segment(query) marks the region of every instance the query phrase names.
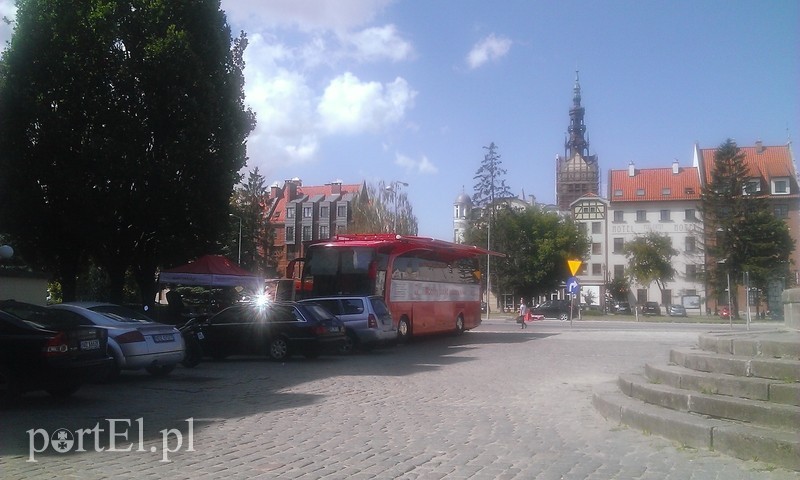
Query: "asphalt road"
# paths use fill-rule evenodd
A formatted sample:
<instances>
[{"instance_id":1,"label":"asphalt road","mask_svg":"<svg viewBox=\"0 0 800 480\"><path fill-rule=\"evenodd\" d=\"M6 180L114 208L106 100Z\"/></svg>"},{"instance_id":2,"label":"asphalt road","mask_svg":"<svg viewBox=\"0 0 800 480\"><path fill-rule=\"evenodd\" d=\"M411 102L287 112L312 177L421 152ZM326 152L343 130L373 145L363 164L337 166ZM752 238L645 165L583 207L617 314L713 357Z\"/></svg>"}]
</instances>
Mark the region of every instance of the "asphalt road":
<instances>
[{"instance_id":1,"label":"asphalt road","mask_svg":"<svg viewBox=\"0 0 800 480\"><path fill-rule=\"evenodd\" d=\"M254 357L233 357L223 362L206 362L193 369L178 368L167 378L154 378L144 373L127 373L115 384L86 386L63 404L43 394L28 395L22 404L0 413L0 478L90 478L367 479L375 478L438 479L798 479L798 473L695 449L608 422L590 405L594 385L615 380L620 373L641 372L645 362L667 362L670 347L694 345L702 331L730 331L727 325L618 322L614 321L536 322L524 331L509 318L499 318L459 337L446 336L423 339L407 345L346 357L297 358L281 364ZM774 330L775 324L755 324L751 330Z\"/></svg>"}]
</instances>

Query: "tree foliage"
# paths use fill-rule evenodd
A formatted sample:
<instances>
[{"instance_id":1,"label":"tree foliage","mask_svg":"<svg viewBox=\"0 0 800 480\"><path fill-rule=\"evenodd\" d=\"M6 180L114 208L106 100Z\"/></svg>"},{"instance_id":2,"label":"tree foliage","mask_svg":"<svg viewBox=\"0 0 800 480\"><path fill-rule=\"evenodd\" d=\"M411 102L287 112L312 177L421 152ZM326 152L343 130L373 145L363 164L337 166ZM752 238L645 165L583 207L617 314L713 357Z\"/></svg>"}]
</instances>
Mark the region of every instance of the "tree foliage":
<instances>
[{"instance_id":1,"label":"tree foliage","mask_svg":"<svg viewBox=\"0 0 800 480\"><path fill-rule=\"evenodd\" d=\"M241 184L235 189L231 207L233 211L231 218L235 221L230 221L226 244L222 249L224 254L231 258L238 258L239 228L239 219L241 219L241 267L247 270L266 276L276 276L277 259L270 255L274 241L272 230L265 217L268 200L268 189L264 178L257 167L249 173L246 182Z\"/></svg>"},{"instance_id":2,"label":"tree foliage","mask_svg":"<svg viewBox=\"0 0 800 480\"><path fill-rule=\"evenodd\" d=\"M481 164L475 174L474 179L476 183L474 186L474 194L472 200L475 207L485 209L490 206L495 205L498 199L508 198L513 196L505 180L506 171L502 166L501 156L497 151L497 147L492 141L488 147L482 147L487 151Z\"/></svg>"},{"instance_id":3,"label":"tree foliage","mask_svg":"<svg viewBox=\"0 0 800 480\"><path fill-rule=\"evenodd\" d=\"M126 272L133 271L146 301L152 298L157 267L172 266L207 251L227 228L230 195L246 162L245 139L254 126L254 116L243 104L244 34L234 41L218 2L150 0L107 1L25 0L18 2L17 25L8 48L3 52L0 85L0 186L0 229L11 234L18 249L32 262L55 273L62 283L65 301L74 298L76 279L83 266L94 260L110 278L110 299L120 301Z\"/></svg>"},{"instance_id":4,"label":"tree foliage","mask_svg":"<svg viewBox=\"0 0 800 480\"><path fill-rule=\"evenodd\" d=\"M400 186L397 182L387 185L381 180L377 185L367 184L365 198L357 198L354 202L353 224L347 229L352 233L395 233L403 235L418 235L418 222L406 193L400 190Z\"/></svg>"},{"instance_id":5,"label":"tree foliage","mask_svg":"<svg viewBox=\"0 0 800 480\"><path fill-rule=\"evenodd\" d=\"M520 296L529 297L546 294L555 290L569 278L570 274L567 261L576 258L586 258L589 250L589 241L572 220L563 218L552 212L546 212L539 208L532 207L520 212L507 207L498 208L495 225L492 231L493 250L507 254L504 258L493 257L491 261L492 289L494 293L513 293L515 298ZM486 245L487 233L486 224L478 223L467 231L467 243L478 246Z\"/></svg>"},{"instance_id":6,"label":"tree foliage","mask_svg":"<svg viewBox=\"0 0 800 480\"><path fill-rule=\"evenodd\" d=\"M673 280L676 272L672 265L672 258L678 254L677 250L672 247L671 237L655 232L650 232L644 236L640 236L625 244L622 251L628 259L628 273L632 280L643 286L648 286L654 281L662 292L665 288L666 283Z\"/></svg>"},{"instance_id":7,"label":"tree foliage","mask_svg":"<svg viewBox=\"0 0 800 480\"><path fill-rule=\"evenodd\" d=\"M795 247L786 223L774 216L765 195L759 192L748 190L748 180L759 175L752 175L744 161L744 155L733 140L728 139L714 152L714 163L711 173L711 181L703 188L701 209L703 213L706 232L705 248L708 261L707 279L719 296L726 290L729 277L732 291L737 291L737 286L741 284L743 272L751 272L751 285L766 290L769 278L785 276L790 262L790 256ZM735 295L731 298L733 304L730 308L735 316L738 311L738 301Z\"/></svg>"}]
</instances>

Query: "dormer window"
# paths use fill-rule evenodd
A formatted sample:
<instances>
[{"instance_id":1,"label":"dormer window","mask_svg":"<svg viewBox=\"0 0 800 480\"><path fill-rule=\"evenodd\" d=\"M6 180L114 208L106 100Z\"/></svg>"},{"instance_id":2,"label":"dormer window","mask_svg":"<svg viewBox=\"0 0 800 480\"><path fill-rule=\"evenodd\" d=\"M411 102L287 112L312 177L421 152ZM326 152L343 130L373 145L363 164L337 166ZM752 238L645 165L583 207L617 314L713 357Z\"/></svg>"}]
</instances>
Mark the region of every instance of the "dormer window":
<instances>
[{"instance_id":1,"label":"dormer window","mask_svg":"<svg viewBox=\"0 0 800 480\"><path fill-rule=\"evenodd\" d=\"M750 179L745 182L743 186L743 195L753 195L759 193L761 190L761 181L757 178L753 178L755 179Z\"/></svg>"},{"instance_id":2,"label":"dormer window","mask_svg":"<svg viewBox=\"0 0 800 480\"><path fill-rule=\"evenodd\" d=\"M790 193L789 186L789 177L782 177L780 178L775 178L771 180L771 193L775 195L787 195Z\"/></svg>"},{"instance_id":3,"label":"dormer window","mask_svg":"<svg viewBox=\"0 0 800 480\"><path fill-rule=\"evenodd\" d=\"M666 187L662 189L662 196L670 196L671 194L671 188Z\"/></svg>"},{"instance_id":4,"label":"dormer window","mask_svg":"<svg viewBox=\"0 0 800 480\"><path fill-rule=\"evenodd\" d=\"M614 196L617 197L621 197L623 195L623 191L620 189L615 189L614 192Z\"/></svg>"},{"instance_id":5,"label":"dormer window","mask_svg":"<svg viewBox=\"0 0 800 480\"><path fill-rule=\"evenodd\" d=\"M636 190L636 195L639 196L644 196L645 194L645 190L640 188Z\"/></svg>"}]
</instances>

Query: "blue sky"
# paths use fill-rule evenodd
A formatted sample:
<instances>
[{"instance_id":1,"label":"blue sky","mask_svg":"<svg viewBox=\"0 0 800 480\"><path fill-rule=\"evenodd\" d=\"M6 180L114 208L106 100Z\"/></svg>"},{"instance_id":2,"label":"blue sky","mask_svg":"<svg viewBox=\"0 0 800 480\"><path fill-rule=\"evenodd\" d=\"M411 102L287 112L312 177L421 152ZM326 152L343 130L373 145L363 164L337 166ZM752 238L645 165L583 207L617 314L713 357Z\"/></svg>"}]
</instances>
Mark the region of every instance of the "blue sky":
<instances>
[{"instance_id":1,"label":"blue sky","mask_svg":"<svg viewBox=\"0 0 800 480\"><path fill-rule=\"evenodd\" d=\"M683 165L691 164L693 144L712 149L729 137L744 146L761 139L767 145L784 144L798 135L800 71L800 2L793 0L743 1L610 1L346 0L221 0L234 33L244 29L250 41L246 54L246 103L256 112L258 125L248 142L249 170L258 167L269 183L299 176L307 186L341 180L346 183L403 181L422 235L449 240L452 236L452 205L462 189L472 195L475 174L491 141L497 144L512 192L535 196L542 204L555 202L555 155L562 154L576 68L579 72L590 151L599 157L604 190L608 170L626 168L631 161L638 167L668 167L675 158ZM10 0L0 0L0 15L14 15ZM11 30L0 25L0 40L6 41Z\"/></svg>"}]
</instances>

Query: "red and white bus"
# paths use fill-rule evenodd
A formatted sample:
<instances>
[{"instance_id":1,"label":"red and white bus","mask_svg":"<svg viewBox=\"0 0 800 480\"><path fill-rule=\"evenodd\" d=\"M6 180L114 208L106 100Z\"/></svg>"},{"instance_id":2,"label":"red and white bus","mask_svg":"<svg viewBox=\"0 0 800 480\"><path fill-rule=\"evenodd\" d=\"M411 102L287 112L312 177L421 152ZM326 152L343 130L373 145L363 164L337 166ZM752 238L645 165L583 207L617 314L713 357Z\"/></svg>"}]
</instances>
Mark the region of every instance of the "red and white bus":
<instances>
[{"instance_id":1,"label":"red and white bus","mask_svg":"<svg viewBox=\"0 0 800 480\"><path fill-rule=\"evenodd\" d=\"M401 340L414 336L445 332L459 333L479 326L481 322L481 276L477 260L479 256L500 254L472 246L421 237L390 234L343 234L329 239L313 241L306 245L304 258L294 260L287 269L287 278L293 278L295 263L303 261L303 268L295 293L301 299L335 295L378 295L383 297L390 308Z\"/></svg>"}]
</instances>

